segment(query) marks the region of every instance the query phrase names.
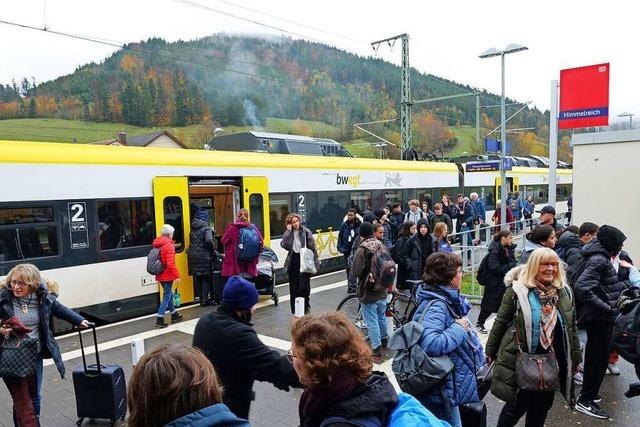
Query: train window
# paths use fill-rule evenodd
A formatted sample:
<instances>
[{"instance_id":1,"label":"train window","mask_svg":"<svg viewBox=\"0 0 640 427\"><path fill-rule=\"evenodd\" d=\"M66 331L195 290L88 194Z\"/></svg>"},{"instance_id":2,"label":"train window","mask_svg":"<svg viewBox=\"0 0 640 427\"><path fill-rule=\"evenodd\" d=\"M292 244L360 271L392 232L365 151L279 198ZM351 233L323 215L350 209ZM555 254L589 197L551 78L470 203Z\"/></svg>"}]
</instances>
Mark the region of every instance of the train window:
<instances>
[{"instance_id":1,"label":"train window","mask_svg":"<svg viewBox=\"0 0 640 427\"><path fill-rule=\"evenodd\" d=\"M184 241L183 216L183 207L181 198L176 196L169 197L166 197L163 202L164 224L172 225L175 229L173 240L174 240L177 252L182 252L185 246Z\"/></svg>"},{"instance_id":2,"label":"train window","mask_svg":"<svg viewBox=\"0 0 640 427\"><path fill-rule=\"evenodd\" d=\"M314 194L317 196L315 204L314 201L313 193L307 193L307 199L309 202L307 207L309 228L313 231L320 230L326 231L330 227L337 231L342 223L347 210L350 206L350 197L348 192L319 192Z\"/></svg>"},{"instance_id":3,"label":"train window","mask_svg":"<svg viewBox=\"0 0 640 427\"><path fill-rule=\"evenodd\" d=\"M258 193L254 193L249 196L249 214L250 220L260 231L263 236L264 234L264 230L263 207L263 199L262 195Z\"/></svg>"},{"instance_id":4,"label":"train window","mask_svg":"<svg viewBox=\"0 0 640 427\"><path fill-rule=\"evenodd\" d=\"M209 219L208 222L209 227L215 230L215 225L214 204L213 197L199 197L195 198L190 198L191 211L190 212L192 220L197 210L202 210L206 211ZM198 209L194 209L196 206Z\"/></svg>"},{"instance_id":5,"label":"train window","mask_svg":"<svg viewBox=\"0 0 640 427\"><path fill-rule=\"evenodd\" d=\"M385 204L386 206L390 206L394 204L394 203L398 203L402 204L402 193L400 190L392 191L387 190L389 191L385 191Z\"/></svg>"},{"instance_id":6,"label":"train window","mask_svg":"<svg viewBox=\"0 0 640 427\"><path fill-rule=\"evenodd\" d=\"M153 213L153 199L136 199L134 200L98 200L96 204L98 215L98 227L100 250L106 250L150 245L155 237L155 227Z\"/></svg>"},{"instance_id":7,"label":"train window","mask_svg":"<svg viewBox=\"0 0 640 427\"><path fill-rule=\"evenodd\" d=\"M0 209L0 262L12 261L54 256L59 255L58 225L54 223L53 207L30 207L28 208L14 208Z\"/></svg>"},{"instance_id":8,"label":"train window","mask_svg":"<svg viewBox=\"0 0 640 427\"><path fill-rule=\"evenodd\" d=\"M350 195L349 207L355 208L358 212L362 213L368 210L372 210L372 193L369 191L358 191L356 192L351 192Z\"/></svg>"},{"instance_id":9,"label":"train window","mask_svg":"<svg viewBox=\"0 0 640 427\"><path fill-rule=\"evenodd\" d=\"M291 195L286 194L270 194L269 216L270 230L271 238L283 236L285 227L285 220L287 215L292 212Z\"/></svg>"},{"instance_id":10,"label":"train window","mask_svg":"<svg viewBox=\"0 0 640 427\"><path fill-rule=\"evenodd\" d=\"M53 207L27 207L25 208L14 208L0 209L0 225L13 224L28 224L48 222L54 222Z\"/></svg>"}]
</instances>

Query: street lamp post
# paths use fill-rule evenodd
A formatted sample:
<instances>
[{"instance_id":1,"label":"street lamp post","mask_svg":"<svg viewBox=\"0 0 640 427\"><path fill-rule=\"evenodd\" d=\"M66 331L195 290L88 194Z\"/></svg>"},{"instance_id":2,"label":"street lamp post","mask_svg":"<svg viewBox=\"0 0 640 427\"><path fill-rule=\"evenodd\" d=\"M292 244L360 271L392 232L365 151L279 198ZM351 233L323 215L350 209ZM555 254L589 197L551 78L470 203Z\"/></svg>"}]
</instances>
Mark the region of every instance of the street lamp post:
<instances>
[{"instance_id":1,"label":"street lamp post","mask_svg":"<svg viewBox=\"0 0 640 427\"><path fill-rule=\"evenodd\" d=\"M505 163L507 157L506 142L506 118L505 95L505 55L522 51L527 50L527 47L514 44L510 44L503 50L499 50L491 48L478 56L483 59L497 56L501 56L501 146L501 162L500 166L501 186L501 229L508 229L506 209L507 209L508 185L507 186Z\"/></svg>"},{"instance_id":2,"label":"street lamp post","mask_svg":"<svg viewBox=\"0 0 640 427\"><path fill-rule=\"evenodd\" d=\"M618 113L618 117L629 117L629 128L631 129L633 128L632 123L632 118L634 114L632 113L624 112L619 114Z\"/></svg>"}]
</instances>

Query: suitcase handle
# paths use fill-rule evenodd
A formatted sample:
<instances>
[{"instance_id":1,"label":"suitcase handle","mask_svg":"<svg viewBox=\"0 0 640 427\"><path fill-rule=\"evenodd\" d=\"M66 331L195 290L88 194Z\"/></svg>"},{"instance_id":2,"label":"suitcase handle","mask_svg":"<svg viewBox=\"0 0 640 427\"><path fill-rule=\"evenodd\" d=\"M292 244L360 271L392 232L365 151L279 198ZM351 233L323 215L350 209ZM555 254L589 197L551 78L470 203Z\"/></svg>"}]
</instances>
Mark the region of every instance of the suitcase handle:
<instances>
[{"instance_id":1,"label":"suitcase handle","mask_svg":"<svg viewBox=\"0 0 640 427\"><path fill-rule=\"evenodd\" d=\"M97 368L97 375L101 374L101 370L102 366L100 363L98 347L97 338L96 328L95 323L89 323L89 326L92 330L94 341L96 361L96 364L89 367L96 366ZM86 361L86 356L83 343L82 336L82 329L78 328L79 339L80 343L84 372L86 374L90 373L89 372L88 368Z\"/></svg>"}]
</instances>

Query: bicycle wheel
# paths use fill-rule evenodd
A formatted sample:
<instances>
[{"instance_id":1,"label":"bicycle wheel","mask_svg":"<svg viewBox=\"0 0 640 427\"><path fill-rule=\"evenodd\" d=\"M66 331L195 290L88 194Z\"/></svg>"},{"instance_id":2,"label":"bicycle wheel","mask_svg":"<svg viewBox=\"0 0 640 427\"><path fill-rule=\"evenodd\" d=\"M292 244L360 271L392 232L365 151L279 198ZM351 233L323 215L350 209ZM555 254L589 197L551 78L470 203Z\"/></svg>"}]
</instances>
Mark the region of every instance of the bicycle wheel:
<instances>
[{"instance_id":1,"label":"bicycle wheel","mask_svg":"<svg viewBox=\"0 0 640 427\"><path fill-rule=\"evenodd\" d=\"M356 295L349 295L342 300L339 304L336 310L342 313L361 331L364 336L368 336L366 325L363 318L362 308L360 303L358 300Z\"/></svg>"},{"instance_id":2,"label":"bicycle wheel","mask_svg":"<svg viewBox=\"0 0 640 427\"><path fill-rule=\"evenodd\" d=\"M389 307L393 314L394 322L394 326L398 328L412 320L413 316L417 307L415 303L411 297L405 294L401 293L397 293L392 299Z\"/></svg>"}]
</instances>

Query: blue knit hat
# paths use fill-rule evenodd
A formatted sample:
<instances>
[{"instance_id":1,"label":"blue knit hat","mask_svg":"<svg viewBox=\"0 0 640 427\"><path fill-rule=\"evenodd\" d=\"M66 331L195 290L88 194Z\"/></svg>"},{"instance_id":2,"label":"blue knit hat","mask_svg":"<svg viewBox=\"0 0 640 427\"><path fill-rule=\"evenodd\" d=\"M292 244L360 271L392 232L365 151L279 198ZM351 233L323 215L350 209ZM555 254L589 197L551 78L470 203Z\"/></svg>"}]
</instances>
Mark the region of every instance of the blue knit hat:
<instances>
[{"instance_id":1,"label":"blue knit hat","mask_svg":"<svg viewBox=\"0 0 640 427\"><path fill-rule=\"evenodd\" d=\"M209 216L206 210L203 209L199 209L195 214L194 218L202 220L206 222L210 221L209 220Z\"/></svg>"},{"instance_id":2,"label":"blue knit hat","mask_svg":"<svg viewBox=\"0 0 640 427\"><path fill-rule=\"evenodd\" d=\"M258 293L254 285L247 280L239 276L232 276L227 280L222 293L222 302L235 309L242 310L250 310L258 301Z\"/></svg>"}]
</instances>

